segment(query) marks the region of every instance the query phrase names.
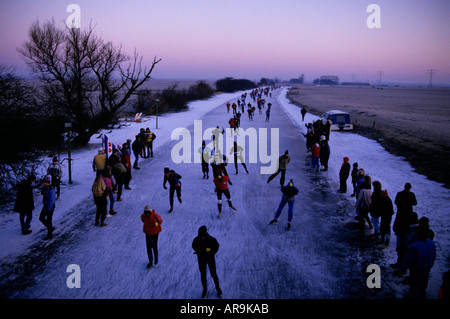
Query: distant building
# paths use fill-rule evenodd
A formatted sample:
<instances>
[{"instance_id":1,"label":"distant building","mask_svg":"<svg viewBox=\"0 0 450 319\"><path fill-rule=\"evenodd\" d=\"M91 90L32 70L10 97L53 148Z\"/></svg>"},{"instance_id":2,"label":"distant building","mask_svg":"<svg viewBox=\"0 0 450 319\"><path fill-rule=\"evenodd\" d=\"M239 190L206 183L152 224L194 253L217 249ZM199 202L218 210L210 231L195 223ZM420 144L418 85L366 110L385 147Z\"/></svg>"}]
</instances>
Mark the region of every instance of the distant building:
<instances>
[{"instance_id":1,"label":"distant building","mask_svg":"<svg viewBox=\"0 0 450 319\"><path fill-rule=\"evenodd\" d=\"M303 74L298 78L294 78L290 79L289 83L299 84L303 84L304 82L304 74Z\"/></svg>"},{"instance_id":2,"label":"distant building","mask_svg":"<svg viewBox=\"0 0 450 319\"><path fill-rule=\"evenodd\" d=\"M335 76L331 76L325 75L327 76L321 76L320 79L317 79L313 81L314 84L325 85L338 85L339 83L339 77Z\"/></svg>"}]
</instances>

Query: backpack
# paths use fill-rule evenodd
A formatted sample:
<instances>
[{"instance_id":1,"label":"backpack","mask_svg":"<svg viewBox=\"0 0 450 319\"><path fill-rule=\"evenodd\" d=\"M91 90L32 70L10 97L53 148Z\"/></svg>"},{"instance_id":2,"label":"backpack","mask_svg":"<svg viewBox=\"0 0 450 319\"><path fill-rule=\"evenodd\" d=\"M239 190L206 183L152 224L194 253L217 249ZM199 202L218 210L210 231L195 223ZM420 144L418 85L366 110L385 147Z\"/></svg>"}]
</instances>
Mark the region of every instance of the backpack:
<instances>
[{"instance_id":1,"label":"backpack","mask_svg":"<svg viewBox=\"0 0 450 319\"><path fill-rule=\"evenodd\" d=\"M92 186L92 192L95 198L96 197L102 197L106 189L106 185L101 177L97 177L94 182Z\"/></svg>"}]
</instances>

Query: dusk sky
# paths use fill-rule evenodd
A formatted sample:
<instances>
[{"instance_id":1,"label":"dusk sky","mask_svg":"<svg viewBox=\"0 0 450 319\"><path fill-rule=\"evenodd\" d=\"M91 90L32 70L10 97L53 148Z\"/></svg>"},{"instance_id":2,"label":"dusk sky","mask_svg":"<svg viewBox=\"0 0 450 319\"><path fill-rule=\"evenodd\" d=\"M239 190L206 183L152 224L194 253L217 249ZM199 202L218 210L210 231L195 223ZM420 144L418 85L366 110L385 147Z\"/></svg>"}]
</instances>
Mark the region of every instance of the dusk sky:
<instances>
[{"instance_id":1,"label":"dusk sky","mask_svg":"<svg viewBox=\"0 0 450 319\"><path fill-rule=\"evenodd\" d=\"M37 20L42 24L52 18L62 28L70 14L65 9L71 4L77 4L81 10L81 29L86 28L91 22L95 27L96 34L116 44L121 44L127 54L132 55L135 48L149 66L155 56L162 59L153 73L153 78L166 79L198 79L213 80L228 76L256 80L264 77L288 80L304 74L307 82L323 75L337 75L343 81L361 81L378 82L380 70L383 82L417 83L428 84L427 70L434 69L433 83L450 84L450 1L446 0L345 0L176 0L96 1L72 0L68 1L46 0L21 0L7 1L1 0L0 5L0 64L16 66L18 73L29 72L17 50L27 39L29 27ZM366 21L371 14L365 11L370 4L377 4L380 9L380 28L368 28Z\"/></svg>"}]
</instances>

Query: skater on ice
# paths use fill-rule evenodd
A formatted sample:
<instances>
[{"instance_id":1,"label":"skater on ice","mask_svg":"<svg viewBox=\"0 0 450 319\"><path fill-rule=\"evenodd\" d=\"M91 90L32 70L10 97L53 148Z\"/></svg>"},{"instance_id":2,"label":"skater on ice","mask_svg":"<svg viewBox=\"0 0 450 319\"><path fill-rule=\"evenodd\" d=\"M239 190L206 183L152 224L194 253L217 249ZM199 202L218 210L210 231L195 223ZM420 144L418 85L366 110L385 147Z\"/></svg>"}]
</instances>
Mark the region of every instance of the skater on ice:
<instances>
[{"instance_id":1,"label":"skater on ice","mask_svg":"<svg viewBox=\"0 0 450 319\"><path fill-rule=\"evenodd\" d=\"M293 216L293 207L295 199L295 197L299 192L299 191L294 185L293 179L290 179L290 181L287 186L284 186L281 190L282 194L282 198L279 205L274 217L275 218L270 221L270 224L273 224L277 222L280 215L285 205L288 204L288 218L287 229L291 229L291 224Z\"/></svg>"},{"instance_id":2,"label":"skater on ice","mask_svg":"<svg viewBox=\"0 0 450 319\"><path fill-rule=\"evenodd\" d=\"M288 150L286 150L284 154L285 155L280 156L278 160L278 167L277 171L268 178L267 183L268 183L272 180L281 172L280 185L283 186L284 186L285 178L286 171L288 163L290 162L290 158Z\"/></svg>"},{"instance_id":3,"label":"skater on ice","mask_svg":"<svg viewBox=\"0 0 450 319\"><path fill-rule=\"evenodd\" d=\"M163 185L164 189L167 189L166 184L168 181L170 186L169 194L170 204L170 208L169 212L170 214L173 210L173 199L175 191L177 193L177 197L180 204L182 203L181 196L181 183L180 179L182 178L181 175L180 175L173 170L171 170L167 167L165 167L164 170L164 178Z\"/></svg>"},{"instance_id":4,"label":"skater on ice","mask_svg":"<svg viewBox=\"0 0 450 319\"><path fill-rule=\"evenodd\" d=\"M222 211L222 193L227 199L229 207L233 209L233 210L237 210L236 209L232 204L231 200L231 196L228 187L229 178L228 176L219 174L213 181L216 187L217 196L218 202L219 218L221 217Z\"/></svg>"},{"instance_id":5,"label":"skater on ice","mask_svg":"<svg viewBox=\"0 0 450 319\"><path fill-rule=\"evenodd\" d=\"M230 150L229 154L231 155L232 153L234 156L234 162L235 166L236 174L238 174L238 160L240 161L246 172L247 173L249 173L246 166L243 155L244 148L242 146L238 146L236 141L234 141L234 145L233 146Z\"/></svg>"},{"instance_id":6,"label":"skater on ice","mask_svg":"<svg viewBox=\"0 0 450 319\"><path fill-rule=\"evenodd\" d=\"M146 268L150 268L154 265L158 265L158 240L159 234L162 230L161 225L163 221L160 215L155 212L149 205L145 205L144 212L141 216L141 220L143 223L143 232L145 233L146 243L146 248L149 261Z\"/></svg>"},{"instance_id":7,"label":"skater on ice","mask_svg":"<svg viewBox=\"0 0 450 319\"><path fill-rule=\"evenodd\" d=\"M192 243L192 247L197 255L198 261L199 270L201 275L201 282L203 287L202 296L204 299L207 293L207 289L206 268L208 267L210 271L211 277L212 277L219 297L223 294L219 284L219 279L216 271L216 267L215 256L219 248L219 244L217 240L213 237L209 235L207 231L207 227L203 225L199 228L198 232L198 236L194 239Z\"/></svg>"},{"instance_id":8,"label":"skater on ice","mask_svg":"<svg viewBox=\"0 0 450 319\"><path fill-rule=\"evenodd\" d=\"M209 179L209 162L211 158L211 151L210 149L206 147L206 143L203 139L202 144L202 145L198 150L199 154L200 152L201 160L201 164L203 176L204 179Z\"/></svg>"}]
</instances>

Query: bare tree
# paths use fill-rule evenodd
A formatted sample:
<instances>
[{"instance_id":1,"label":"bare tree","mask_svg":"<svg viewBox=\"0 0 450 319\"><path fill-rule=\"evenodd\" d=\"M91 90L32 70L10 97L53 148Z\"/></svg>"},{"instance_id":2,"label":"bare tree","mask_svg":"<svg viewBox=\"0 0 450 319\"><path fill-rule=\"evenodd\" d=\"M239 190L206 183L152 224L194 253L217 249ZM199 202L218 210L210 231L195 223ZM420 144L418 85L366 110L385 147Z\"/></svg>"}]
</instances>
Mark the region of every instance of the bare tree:
<instances>
[{"instance_id":1,"label":"bare tree","mask_svg":"<svg viewBox=\"0 0 450 319\"><path fill-rule=\"evenodd\" d=\"M155 57L149 68L141 66L143 58L135 52L132 59L122 52L121 46L115 46L110 42L105 41L94 34L94 27L90 26L85 30L74 28L58 28L53 20L41 25L36 21L30 28L28 41L18 51L25 59L30 68L45 84L44 99L56 108L65 110L71 119L75 121L74 128L78 134L78 142L85 145L93 133L111 121L118 110L123 107L140 86L150 79L154 68L161 60Z\"/></svg>"}]
</instances>

